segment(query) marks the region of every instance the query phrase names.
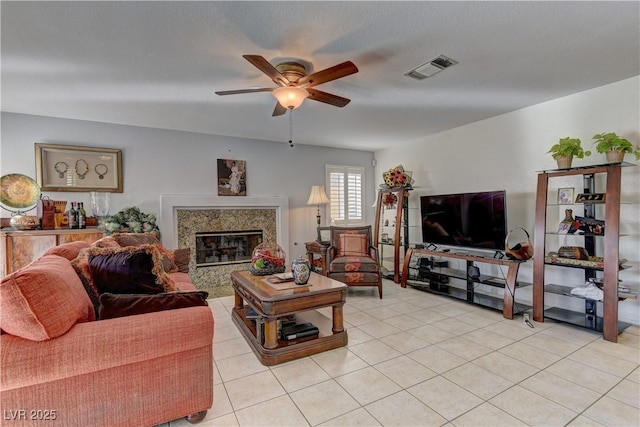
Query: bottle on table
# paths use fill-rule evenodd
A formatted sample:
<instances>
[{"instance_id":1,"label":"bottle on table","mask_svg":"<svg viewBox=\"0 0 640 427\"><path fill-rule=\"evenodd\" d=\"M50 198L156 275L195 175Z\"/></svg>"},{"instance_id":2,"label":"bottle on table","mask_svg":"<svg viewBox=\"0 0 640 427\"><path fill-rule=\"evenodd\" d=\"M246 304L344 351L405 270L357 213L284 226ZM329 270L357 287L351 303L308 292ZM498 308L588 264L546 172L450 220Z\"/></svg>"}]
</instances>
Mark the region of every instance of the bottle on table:
<instances>
[{"instance_id":1,"label":"bottle on table","mask_svg":"<svg viewBox=\"0 0 640 427\"><path fill-rule=\"evenodd\" d=\"M86 229L86 212L83 205L83 202L79 202L78 205L77 215L78 219L78 228L81 229Z\"/></svg>"},{"instance_id":2,"label":"bottle on table","mask_svg":"<svg viewBox=\"0 0 640 427\"><path fill-rule=\"evenodd\" d=\"M72 202L71 207L67 213L68 219L68 225L69 229L77 229L78 227L78 216L76 208L75 210L76 202Z\"/></svg>"}]
</instances>

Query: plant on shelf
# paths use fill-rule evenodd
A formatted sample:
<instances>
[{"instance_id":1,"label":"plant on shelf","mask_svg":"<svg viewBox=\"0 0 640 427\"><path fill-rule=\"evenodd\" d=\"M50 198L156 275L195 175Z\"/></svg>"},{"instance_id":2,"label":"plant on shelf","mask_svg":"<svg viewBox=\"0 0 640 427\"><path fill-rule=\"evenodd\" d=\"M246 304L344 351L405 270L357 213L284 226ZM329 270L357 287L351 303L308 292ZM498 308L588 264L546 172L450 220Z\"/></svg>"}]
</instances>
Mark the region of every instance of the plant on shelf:
<instances>
[{"instance_id":1,"label":"plant on shelf","mask_svg":"<svg viewBox=\"0 0 640 427\"><path fill-rule=\"evenodd\" d=\"M640 160L640 147L636 146L635 149L631 143L626 139L619 136L614 132L607 133L602 133L594 135L593 138L596 150L599 153L605 153L608 162L621 162L627 153L634 153L636 160Z\"/></svg>"},{"instance_id":2,"label":"plant on shelf","mask_svg":"<svg viewBox=\"0 0 640 427\"><path fill-rule=\"evenodd\" d=\"M591 151L586 151L582 148L580 139L567 137L565 138L560 138L558 143L553 145L548 152L552 154L553 159L557 161L559 168L567 168L571 167L572 160L574 156L581 159L591 155Z\"/></svg>"},{"instance_id":3,"label":"plant on shelf","mask_svg":"<svg viewBox=\"0 0 640 427\"><path fill-rule=\"evenodd\" d=\"M109 215L99 220L99 227L103 229L107 235L114 233L123 232L141 233L144 232L153 232L160 238L160 231L156 223L156 216L153 214L145 214L137 207L130 207L124 209L113 215Z\"/></svg>"}]
</instances>

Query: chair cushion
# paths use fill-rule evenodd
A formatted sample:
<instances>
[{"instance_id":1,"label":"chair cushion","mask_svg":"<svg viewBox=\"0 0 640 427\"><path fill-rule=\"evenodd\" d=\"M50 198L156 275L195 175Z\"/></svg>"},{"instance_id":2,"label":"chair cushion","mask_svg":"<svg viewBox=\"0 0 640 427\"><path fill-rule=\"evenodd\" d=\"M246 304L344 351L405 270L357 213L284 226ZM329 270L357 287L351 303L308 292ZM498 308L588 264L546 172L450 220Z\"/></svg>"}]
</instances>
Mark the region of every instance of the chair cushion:
<instances>
[{"instance_id":1,"label":"chair cushion","mask_svg":"<svg viewBox=\"0 0 640 427\"><path fill-rule=\"evenodd\" d=\"M373 259L367 256L347 256L343 257L337 257L330 263L329 270L331 273L350 272L372 272L377 273L379 270L378 263Z\"/></svg>"},{"instance_id":2,"label":"chair cushion","mask_svg":"<svg viewBox=\"0 0 640 427\"><path fill-rule=\"evenodd\" d=\"M34 341L43 341L63 335L76 323L95 320L94 311L90 300L74 270L67 259L57 255L45 255L24 268L2 279L0 286L0 328L10 334Z\"/></svg>"},{"instance_id":3,"label":"chair cushion","mask_svg":"<svg viewBox=\"0 0 640 427\"><path fill-rule=\"evenodd\" d=\"M338 235L338 257L349 256L367 256L369 244L367 234L349 233L342 233Z\"/></svg>"},{"instance_id":4,"label":"chair cushion","mask_svg":"<svg viewBox=\"0 0 640 427\"><path fill-rule=\"evenodd\" d=\"M340 273L330 273L329 276L330 278L344 283L349 285L358 284L377 284L381 281L378 273L366 272L342 272Z\"/></svg>"}]
</instances>

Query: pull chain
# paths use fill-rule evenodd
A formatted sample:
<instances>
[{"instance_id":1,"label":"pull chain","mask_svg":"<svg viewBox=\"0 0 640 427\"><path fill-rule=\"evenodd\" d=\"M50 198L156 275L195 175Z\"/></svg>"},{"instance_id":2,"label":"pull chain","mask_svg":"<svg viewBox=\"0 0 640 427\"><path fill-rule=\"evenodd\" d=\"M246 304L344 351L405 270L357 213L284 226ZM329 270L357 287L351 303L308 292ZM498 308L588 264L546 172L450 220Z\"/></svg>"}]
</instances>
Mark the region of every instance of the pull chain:
<instances>
[{"instance_id":1,"label":"pull chain","mask_svg":"<svg viewBox=\"0 0 640 427\"><path fill-rule=\"evenodd\" d=\"M292 121L293 108L290 108L289 115L289 127L290 135L289 144L291 148L293 148L292 133L293 126Z\"/></svg>"}]
</instances>

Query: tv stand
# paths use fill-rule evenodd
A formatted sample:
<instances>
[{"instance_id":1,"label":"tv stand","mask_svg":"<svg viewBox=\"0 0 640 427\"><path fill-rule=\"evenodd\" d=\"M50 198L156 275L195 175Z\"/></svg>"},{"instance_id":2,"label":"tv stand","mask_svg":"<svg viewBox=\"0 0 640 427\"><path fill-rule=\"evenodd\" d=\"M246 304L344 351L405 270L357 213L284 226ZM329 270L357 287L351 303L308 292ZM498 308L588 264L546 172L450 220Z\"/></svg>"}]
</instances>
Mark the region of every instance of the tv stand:
<instances>
[{"instance_id":1,"label":"tv stand","mask_svg":"<svg viewBox=\"0 0 640 427\"><path fill-rule=\"evenodd\" d=\"M517 282L517 275L521 261L505 259L460 252L413 248L409 248L404 259L402 273L401 286L405 289L409 279L409 269L412 256L422 257L429 256L447 259L458 259L466 261L466 268L458 270L446 268L437 268L433 270L434 279L424 285L413 279L411 285L434 293L441 294L464 300L470 303L486 306L501 310L504 318L512 319L514 314L516 285L519 287L531 285ZM483 275L472 277L468 274L469 269L474 263L499 265L508 267L506 277L492 277ZM505 288L502 299L479 291L476 284ZM459 282L466 282L466 289L449 285L448 280L443 282L442 277L455 279ZM532 307L522 304L517 304L518 312L530 310Z\"/></svg>"}]
</instances>

